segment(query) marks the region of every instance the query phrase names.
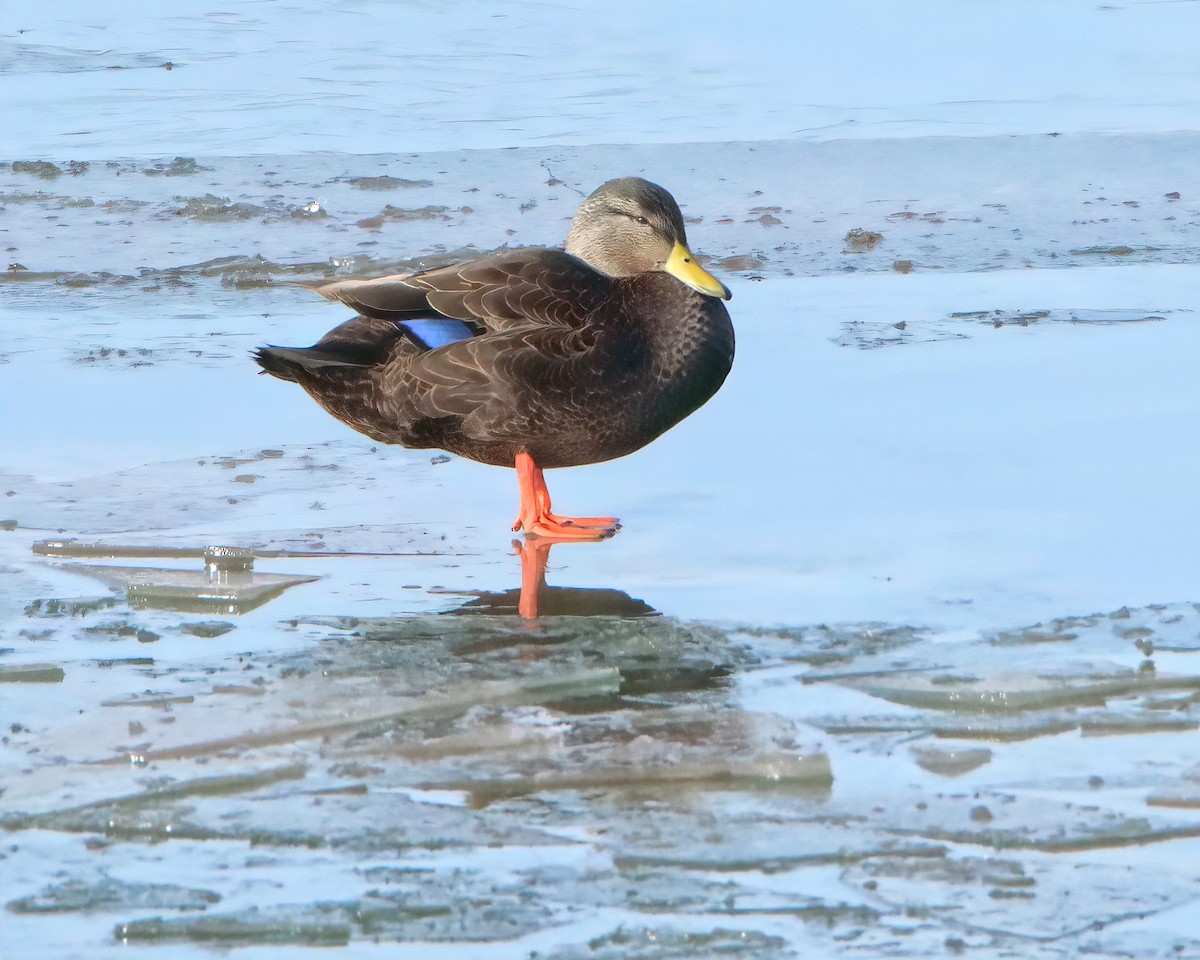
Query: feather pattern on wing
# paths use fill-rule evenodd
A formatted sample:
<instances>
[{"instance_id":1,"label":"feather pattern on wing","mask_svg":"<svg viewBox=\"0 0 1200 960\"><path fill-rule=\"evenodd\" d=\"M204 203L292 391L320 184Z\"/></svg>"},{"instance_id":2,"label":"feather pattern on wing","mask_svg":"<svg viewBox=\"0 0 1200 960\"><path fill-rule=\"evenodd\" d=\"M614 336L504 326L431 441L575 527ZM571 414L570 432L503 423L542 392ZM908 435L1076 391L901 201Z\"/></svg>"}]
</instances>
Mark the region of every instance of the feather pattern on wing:
<instances>
[{"instance_id":1,"label":"feather pattern on wing","mask_svg":"<svg viewBox=\"0 0 1200 960\"><path fill-rule=\"evenodd\" d=\"M477 324L481 330L498 331L515 324L550 324L575 327L586 323L607 291L604 276L574 256L558 250L540 249L501 253L470 262L410 275L336 281L315 287L317 294L342 303L364 316L391 321L438 315Z\"/></svg>"}]
</instances>

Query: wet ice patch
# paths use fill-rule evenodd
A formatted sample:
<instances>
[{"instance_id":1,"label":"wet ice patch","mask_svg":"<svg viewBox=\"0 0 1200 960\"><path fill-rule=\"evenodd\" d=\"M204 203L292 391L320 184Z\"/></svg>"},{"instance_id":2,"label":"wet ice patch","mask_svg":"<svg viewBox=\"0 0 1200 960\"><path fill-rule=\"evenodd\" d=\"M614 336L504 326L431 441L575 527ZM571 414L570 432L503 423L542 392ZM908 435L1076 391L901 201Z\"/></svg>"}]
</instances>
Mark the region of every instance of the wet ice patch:
<instances>
[{"instance_id":1,"label":"wet ice patch","mask_svg":"<svg viewBox=\"0 0 1200 960\"><path fill-rule=\"evenodd\" d=\"M80 49L46 44L20 43L5 40L0 46L0 62L4 63L3 74L20 75L65 74L85 72L149 69L170 69L174 66L168 58L156 54Z\"/></svg>"},{"instance_id":2,"label":"wet ice patch","mask_svg":"<svg viewBox=\"0 0 1200 960\"><path fill-rule=\"evenodd\" d=\"M0 282L81 274L103 279L164 271L223 257L259 255L270 264L306 266L309 277L335 262L360 261L360 270L383 274L388 257L434 265L430 258L472 246L477 254L512 246L560 246L580 197L621 171L654 169L654 179L678 191L687 211L704 214L689 230L697 252L716 266L751 277L824 275L866 271L912 273L1196 262L1197 198L1178 192L1178 184L1190 179L1194 134L1183 133L1154 137L1035 136L966 140L930 138L907 141L730 143L558 149L554 164L562 177L546 176L546 151L536 148L468 152L460 156L393 154L332 159L325 155L125 161L99 159L73 166L45 159L47 177L0 164L0 195L6 202L10 230L26 244L9 252L31 275L0 274ZM736 184L696 178L696 163L740 171ZM392 192L398 202L380 206L381 189L364 189L366 183ZM1017 195L1009 185L1020 175L1026 187ZM202 190L181 191L180 187L203 179ZM1132 151L1143 161L1135 167L1126 162Z\"/></svg>"},{"instance_id":3,"label":"wet ice patch","mask_svg":"<svg viewBox=\"0 0 1200 960\"><path fill-rule=\"evenodd\" d=\"M405 509L414 526L406 527L404 513L390 518L401 523L384 530L359 529L358 539L315 522L307 531L263 530L257 534L246 529L246 516L254 526L265 521L260 506L290 502L292 517L325 513L326 502L316 498L312 478L336 476L342 492L335 497L340 501L378 483L379 463L365 444L336 442L283 451L271 448L147 465L111 474L52 483L21 477L4 477L12 498L9 503L20 527L59 531L68 525L76 542L81 534L106 534L105 545L118 551L108 556L135 556L147 532L200 523L210 530L231 528L220 519L242 529L221 544L253 548L261 556L299 554L438 552L458 550L448 533L421 521L424 506L419 498L404 497ZM385 470L393 485L405 476L408 493L433 480L427 457L389 463ZM187 534L155 535L156 546L168 546L198 556L206 544ZM112 536L118 531L138 531L132 535ZM130 498L129 489L141 490L139 497ZM73 552L69 546L58 553L65 557ZM252 468L255 482L244 481ZM102 549L92 551L91 556L104 555Z\"/></svg>"},{"instance_id":4,"label":"wet ice patch","mask_svg":"<svg viewBox=\"0 0 1200 960\"><path fill-rule=\"evenodd\" d=\"M75 879L48 886L37 894L22 897L8 902L7 909L15 913L25 914L98 912L116 909L166 909L186 911L204 911L221 900L214 891L182 887L172 884L125 883L108 877L101 877L93 881Z\"/></svg>"},{"instance_id":5,"label":"wet ice patch","mask_svg":"<svg viewBox=\"0 0 1200 960\"><path fill-rule=\"evenodd\" d=\"M627 928L623 925L608 933L594 938L582 945L557 949L548 955L549 960L705 960L722 957L751 957L757 960L774 960L795 956L785 938L752 930L718 927L695 932L666 927Z\"/></svg>"},{"instance_id":6,"label":"wet ice patch","mask_svg":"<svg viewBox=\"0 0 1200 960\"><path fill-rule=\"evenodd\" d=\"M927 320L905 320L893 322L864 320L849 321L843 325L841 334L832 341L840 346L854 346L860 349L951 340L983 335L983 328L1027 327L1058 323L1100 325L1162 321L1187 311L1155 311L1120 309L1039 309L1018 311L994 309L951 313L943 318Z\"/></svg>"},{"instance_id":7,"label":"wet ice patch","mask_svg":"<svg viewBox=\"0 0 1200 960\"><path fill-rule=\"evenodd\" d=\"M1196 895L1196 887L1177 876L1156 876L1139 873L1135 883L1129 865L1100 863L1079 864L1048 856L1015 860L1003 855L981 857L971 855L921 860L901 860L882 857L864 861L847 870L846 879L869 890L872 898L896 909L918 908L973 933L997 934L1048 941L1078 934L1135 916L1167 909L1189 901Z\"/></svg>"},{"instance_id":8,"label":"wet ice patch","mask_svg":"<svg viewBox=\"0 0 1200 960\"><path fill-rule=\"evenodd\" d=\"M1189 765L1123 781L1103 751L1092 753L1093 780L996 785L996 776L1028 739L994 737L987 748L908 741L938 724L1066 721L1068 730L1116 708L1151 711L1162 697L1183 696L1172 709L1190 711L1189 685L1133 669L1068 666L1044 690L1011 670L1010 653L1023 630L992 631L973 643L945 643L933 632L873 624L724 630L660 618L551 618L543 623L448 614L405 618L319 617L279 625L319 644L289 656L238 656L214 674L153 668L153 695L108 699L98 712L11 741L77 752L70 762L43 763L9 783L2 817L8 830L80 836L118 859L140 844L252 844L258 854L292 864L316 854L357 872L344 897L245 902L224 871L201 871L193 886L222 898L199 918L171 914L194 903L133 875L123 882L146 885L146 906L137 906L140 887L109 895L84 876L14 896L81 902L129 943L322 944L421 939L450 943L501 943L558 929L560 952L597 908L624 917L620 934L589 934L592 943L644 950L646 957L724 955L741 943L756 957L775 949L778 922L801 923L781 942L877 944L907 928L916 909L925 920L914 941L928 952L951 936L1075 944L1099 924L1168 912L1192 897L1189 876L1163 876L1156 860L1112 864L1110 852L1196 842L1200 827L1180 817L1196 774ZM1197 613L1190 603L1055 619L1026 629L1031 650L1140 651L1137 642L1192 633ZM746 711L722 677L680 685L675 670L687 666L807 680L783 714ZM808 751L821 720L819 691L836 686L873 701L917 699L904 727L871 726L869 713L824 734L823 752ZM455 867L490 850L532 861L514 874ZM855 756L867 756L890 780L887 791L858 781ZM82 630L113 611L81 609L55 621ZM935 795L910 782L922 768L947 785ZM962 709L959 685L992 692ZM126 690L146 690L148 676L131 672ZM1146 798L1140 809L1118 800L1132 789ZM1051 737L1074 754L1088 747Z\"/></svg>"}]
</instances>

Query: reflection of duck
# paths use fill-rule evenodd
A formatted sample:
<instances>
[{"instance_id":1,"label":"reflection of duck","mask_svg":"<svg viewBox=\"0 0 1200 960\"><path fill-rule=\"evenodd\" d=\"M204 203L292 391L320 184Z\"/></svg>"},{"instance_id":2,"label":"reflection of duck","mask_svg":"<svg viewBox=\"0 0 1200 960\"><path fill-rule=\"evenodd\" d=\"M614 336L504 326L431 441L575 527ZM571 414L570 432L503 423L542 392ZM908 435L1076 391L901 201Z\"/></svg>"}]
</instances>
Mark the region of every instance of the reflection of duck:
<instances>
[{"instance_id":1,"label":"reflection of duck","mask_svg":"<svg viewBox=\"0 0 1200 960\"><path fill-rule=\"evenodd\" d=\"M547 586L545 575L549 554L557 542L551 538L526 538L512 543L522 562L521 588L497 593L481 592L474 599L444 614L488 623L488 627L467 632L473 639L455 644L455 653L468 658L512 648L520 659L553 658L554 650L578 644L585 657L599 656L603 662L617 667L621 676L617 693L620 698L661 697L665 695L727 689L737 655L723 632L681 626L643 602L618 589ZM504 628L506 617L516 613L522 618L522 629ZM591 618L586 625L579 618Z\"/></svg>"},{"instance_id":2,"label":"reflection of duck","mask_svg":"<svg viewBox=\"0 0 1200 960\"><path fill-rule=\"evenodd\" d=\"M526 619L550 616L635 618L659 615L656 609L618 589L604 588L556 587L546 585L545 574L550 550L556 540L538 537L526 540L513 540L513 546L522 563L522 579L520 588L499 592L474 593L474 599L449 612L455 614L509 615L516 613Z\"/></svg>"},{"instance_id":3,"label":"reflection of duck","mask_svg":"<svg viewBox=\"0 0 1200 960\"><path fill-rule=\"evenodd\" d=\"M264 347L254 357L267 373L301 384L330 414L377 441L419 448L440 448L485 463L517 467L521 510L513 530L555 539L602 539L618 529L613 517L571 518L553 514L542 469L596 463L639 450L706 402L722 384L731 366L734 348L733 327L721 299L729 299L729 290L698 265L688 249L680 207L665 189L637 177L608 181L584 201L573 220L565 250L521 249L408 276L331 282L315 287L324 296L354 308L360 315L329 332L312 348Z\"/></svg>"}]
</instances>

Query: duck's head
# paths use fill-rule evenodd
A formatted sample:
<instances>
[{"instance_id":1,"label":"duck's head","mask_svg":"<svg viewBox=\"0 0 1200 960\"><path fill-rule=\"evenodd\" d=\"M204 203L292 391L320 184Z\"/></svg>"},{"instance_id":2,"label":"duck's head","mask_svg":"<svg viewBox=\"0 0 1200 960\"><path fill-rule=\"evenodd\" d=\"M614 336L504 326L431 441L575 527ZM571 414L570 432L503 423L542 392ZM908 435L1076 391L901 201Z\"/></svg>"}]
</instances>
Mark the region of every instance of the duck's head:
<instances>
[{"instance_id":1,"label":"duck's head","mask_svg":"<svg viewBox=\"0 0 1200 960\"><path fill-rule=\"evenodd\" d=\"M682 214L674 198L662 187L640 178L628 177L608 181L591 194L583 203L573 219L565 249L600 271L611 276L627 276L652 271L664 271L703 294L727 300L732 297L728 288L700 266L688 248Z\"/></svg>"}]
</instances>

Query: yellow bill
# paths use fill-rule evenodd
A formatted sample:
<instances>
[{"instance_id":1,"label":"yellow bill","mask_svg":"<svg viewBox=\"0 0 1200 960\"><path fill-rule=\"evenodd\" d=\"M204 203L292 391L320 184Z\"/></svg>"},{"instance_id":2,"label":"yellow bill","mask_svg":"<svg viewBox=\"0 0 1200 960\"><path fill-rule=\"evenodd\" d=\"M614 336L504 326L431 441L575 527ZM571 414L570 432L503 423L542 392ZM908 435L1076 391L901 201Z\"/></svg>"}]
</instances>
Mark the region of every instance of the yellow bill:
<instances>
[{"instance_id":1,"label":"yellow bill","mask_svg":"<svg viewBox=\"0 0 1200 960\"><path fill-rule=\"evenodd\" d=\"M662 267L668 273L695 290L708 296L718 297L724 300L730 300L732 295L728 288L699 265L688 248L677 241L671 254Z\"/></svg>"}]
</instances>

